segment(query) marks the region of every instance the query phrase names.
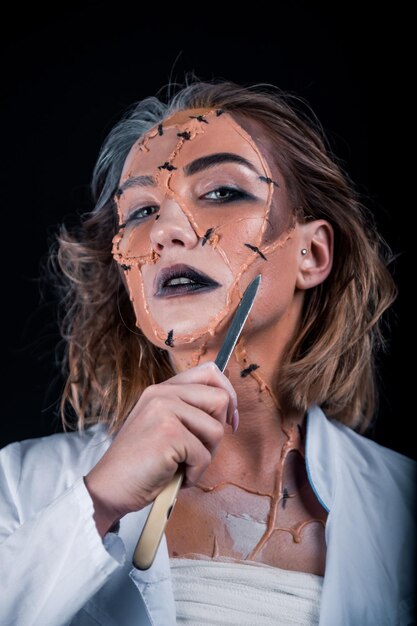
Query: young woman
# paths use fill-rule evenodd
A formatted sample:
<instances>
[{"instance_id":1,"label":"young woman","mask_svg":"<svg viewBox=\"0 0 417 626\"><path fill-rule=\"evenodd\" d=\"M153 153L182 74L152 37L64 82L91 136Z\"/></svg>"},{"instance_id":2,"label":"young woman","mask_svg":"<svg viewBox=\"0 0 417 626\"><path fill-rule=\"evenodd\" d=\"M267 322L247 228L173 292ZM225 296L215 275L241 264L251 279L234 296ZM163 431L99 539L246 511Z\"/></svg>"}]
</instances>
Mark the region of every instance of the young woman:
<instances>
[{"instance_id":1,"label":"young woman","mask_svg":"<svg viewBox=\"0 0 417 626\"><path fill-rule=\"evenodd\" d=\"M62 407L69 403L77 420L76 431L10 444L1 451L1 581L7 586L2 602L2 624L33 624L269 624L372 625L409 623L413 593L413 502L415 462L364 437L374 412L373 356L380 339L379 319L396 294L383 257L383 246L352 186L328 150L322 134L290 105L290 99L273 87L245 87L223 80L204 82L193 79L165 104L154 96L137 103L111 131L100 152L93 176L95 206L74 233L62 228L53 257L61 273L68 376ZM181 463L186 477L153 565L144 571L132 567L132 555L153 501L172 478ZM213 363L245 288L258 273L262 278L255 303L224 375Z\"/></svg>"}]
</instances>

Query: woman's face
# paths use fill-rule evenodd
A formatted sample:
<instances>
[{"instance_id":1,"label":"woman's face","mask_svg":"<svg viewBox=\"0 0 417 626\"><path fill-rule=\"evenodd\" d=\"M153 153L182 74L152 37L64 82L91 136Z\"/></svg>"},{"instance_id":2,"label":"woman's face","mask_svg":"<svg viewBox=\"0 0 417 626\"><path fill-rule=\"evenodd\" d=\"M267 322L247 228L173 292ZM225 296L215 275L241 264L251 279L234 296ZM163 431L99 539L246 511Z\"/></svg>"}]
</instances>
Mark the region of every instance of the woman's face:
<instances>
[{"instance_id":1,"label":"woman's face","mask_svg":"<svg viewBox=\"0 0 417 626\"><path fill-rule=\"evenodd\" d=\"M113 256L121 266L136 315L137 324L152 343L167 350L190 344L199 349L208 342L214 346L219 343L246 287L257 274L262 274L261 285L247 327L253 332L265 325L278 324L286 314L294 296L299 249L296 224L289 209L284 179L270 155L272 148L259 125L251 120L241 122L251 135L230 114L217 110L194 110L178 112L149 132L133 146L125 162L116 199L120 226L113 242Z\"/></svg>"}]
</instances>

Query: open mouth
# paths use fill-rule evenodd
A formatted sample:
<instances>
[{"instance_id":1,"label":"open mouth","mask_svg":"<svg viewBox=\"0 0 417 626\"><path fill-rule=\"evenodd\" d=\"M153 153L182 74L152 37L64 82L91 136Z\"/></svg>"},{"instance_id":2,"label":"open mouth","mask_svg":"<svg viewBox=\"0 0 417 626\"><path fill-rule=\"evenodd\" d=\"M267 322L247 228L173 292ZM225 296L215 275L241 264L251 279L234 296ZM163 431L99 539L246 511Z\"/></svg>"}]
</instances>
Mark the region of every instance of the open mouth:
<instances>
[{"instance_id":1,"label":"open mouth","mask_svg":"<svg viewBox=\"0 0 417 626\"><path fill-rule=\"evenodd\" d=\"M204 291L212 290L221 286L220 284L202 272L194 268L184 264L177 264L167 268L163 268L158 274L156 278L156 290L154 295L157 297L174 297L184 295L188 295Z\"/></svg>"}]
</instances>

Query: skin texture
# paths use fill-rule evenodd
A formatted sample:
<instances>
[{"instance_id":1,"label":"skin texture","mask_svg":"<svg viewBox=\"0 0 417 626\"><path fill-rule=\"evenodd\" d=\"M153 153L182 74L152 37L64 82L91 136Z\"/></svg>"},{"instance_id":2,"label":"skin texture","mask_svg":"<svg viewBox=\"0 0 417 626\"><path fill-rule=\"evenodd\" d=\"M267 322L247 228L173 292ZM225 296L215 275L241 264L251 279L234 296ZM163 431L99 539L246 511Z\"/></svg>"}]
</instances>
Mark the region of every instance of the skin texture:
<instances>
[{"instance_id":1,"label":"skin texture","mask_svg":"<svg viewBox=\"0 0 417 626\"><path fill-rule=\"evenodd\" d=\"M332 266L332 229L323 220L300 224L293 219L283 177L272 157L273 147L256 121L238 119L220 110L190 110L179 112L149 132L133 146L125 162L116 199L120 228L113 242L113 254L120 267L132 301L138 326L152 343L168 351L175 371L186 375L203 362L214 361L231 318L248 283L261 272L262 280L257 298L226 372L237 396L240 416L239 430L233 434L227 426L212 450L214 454L198 481L186 480L168 524L167 537L170 556L225 558L256 561L288 569L323 574L325 559L324 529L327 515L312 491L307 478L304 460L304 415L284 415L273 391L283 353L295 334L300 320L305 291L326 279ZM206 273L220 284L218 288L170 298L158 298L154 284L160 269L182 262ZM250 161L252 169L240 163L222 163L187 176L184 168L196 159L216 153L231 153ZM247 194L232 202L218 202L223 187L237 188ZM155 185L138 185L140 176L153 177Z\"/></svg>"}]
</instances>

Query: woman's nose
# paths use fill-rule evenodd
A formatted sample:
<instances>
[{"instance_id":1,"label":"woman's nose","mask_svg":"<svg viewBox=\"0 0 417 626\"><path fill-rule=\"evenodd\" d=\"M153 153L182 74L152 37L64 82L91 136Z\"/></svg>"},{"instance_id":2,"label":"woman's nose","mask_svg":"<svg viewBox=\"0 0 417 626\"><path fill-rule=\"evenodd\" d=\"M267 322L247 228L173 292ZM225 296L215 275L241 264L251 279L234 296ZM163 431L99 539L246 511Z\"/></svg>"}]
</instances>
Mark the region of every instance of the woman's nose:
<instances>
[{"instance_id":1,"label":"woman's nose","mask_svg":"<svg viewBox=\"0 0 417 626\"><path fill-rule=\"evenodd\" d=\"M198 242L198 236L195 232L187 216L176 201L172 199L167 199L162 204L158 216L152 227L150 235L152 246L158 252L165 248L169 248L173 246L183 246L187 248L193 248Z\"/></svg>"}]
</instances>

